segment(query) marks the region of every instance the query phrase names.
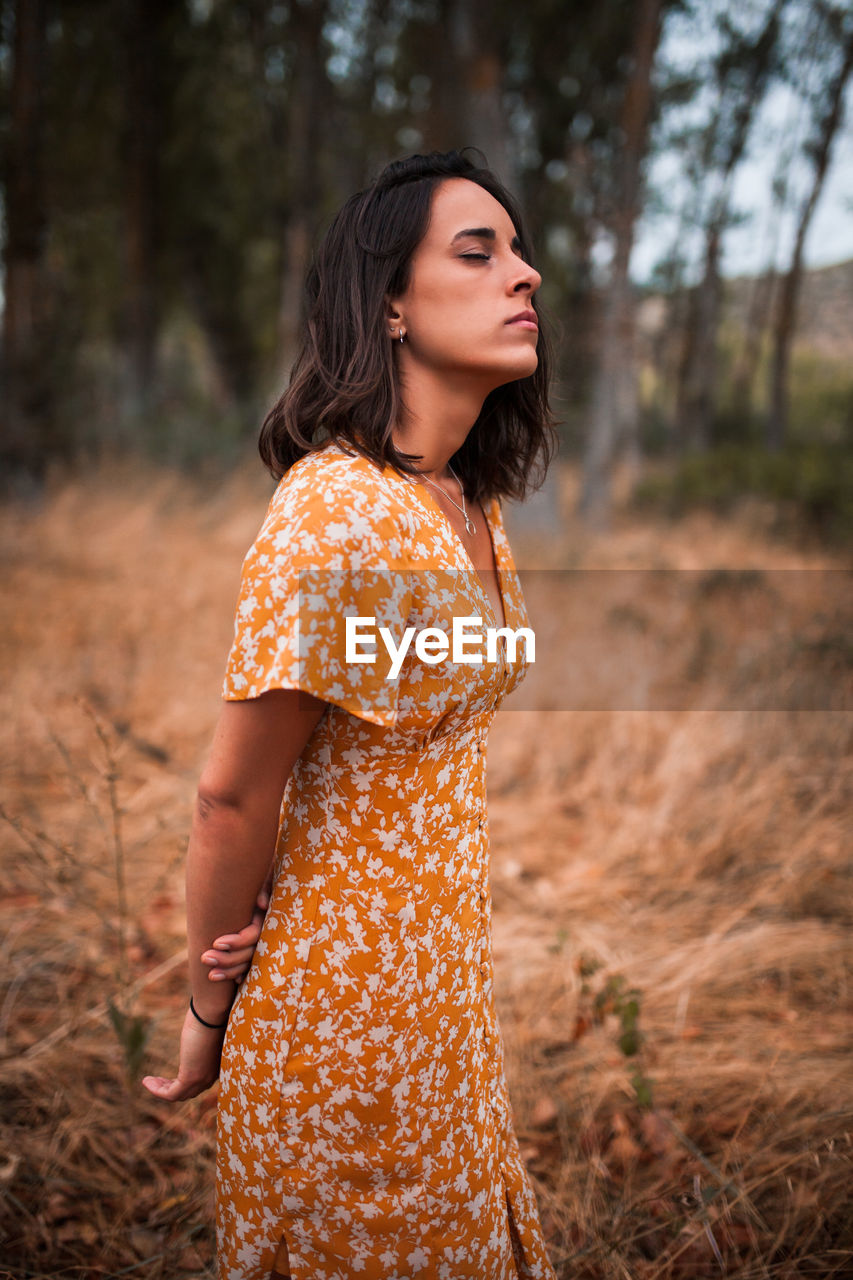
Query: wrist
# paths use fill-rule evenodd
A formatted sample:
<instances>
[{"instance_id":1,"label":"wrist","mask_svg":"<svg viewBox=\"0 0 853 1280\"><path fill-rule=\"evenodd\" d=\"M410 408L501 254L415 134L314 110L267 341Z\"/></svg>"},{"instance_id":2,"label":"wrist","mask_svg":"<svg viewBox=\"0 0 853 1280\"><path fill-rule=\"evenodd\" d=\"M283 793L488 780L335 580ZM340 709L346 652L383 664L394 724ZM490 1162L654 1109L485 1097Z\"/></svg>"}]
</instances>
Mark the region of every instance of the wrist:
<instances>
[{"instance_id":1,"label":"wrist","mask_svg":"<svg viewBox=\"0 0 853 1280\"><path fill-rule=\"evenodd\" d=\"M226 1002L215 998L211 1000L204 995L200 997L192 993L189 999L190 1012L199 1023L213 1029L224 1029L228 1019L233 1001L233 997ZM218 995L219 991L213 994Z\"/></svg>"}]
</instances>

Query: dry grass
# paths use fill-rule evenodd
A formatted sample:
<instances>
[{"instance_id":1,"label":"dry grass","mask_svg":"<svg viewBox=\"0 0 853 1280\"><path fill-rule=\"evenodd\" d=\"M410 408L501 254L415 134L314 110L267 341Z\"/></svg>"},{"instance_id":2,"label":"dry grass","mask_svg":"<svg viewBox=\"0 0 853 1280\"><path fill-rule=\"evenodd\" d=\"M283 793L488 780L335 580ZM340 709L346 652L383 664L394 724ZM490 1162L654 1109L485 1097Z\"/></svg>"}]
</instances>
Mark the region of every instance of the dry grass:
<instances>
[{"instance_id":1,"label":"dry grass","mask_svg":"<svg viewBox=\"0 0 853 1280\"><path fill-rule=\"evenodd\" d=\"M853 1273L853 1074L850 1069L850 713L844 710L555 712L505 708L494 724L490 752L494 927L499 1003L520 1140L537 1184L558 1275L576 1280L841 1277ZM171 1058L184 1005L181 866L194 786L215 718L241 559L261 519L268 490L262 477L238 476L210 491L168 475L127 471L56 485L43 506L0 512L6 618L2 710L5 786L0 1029L2 1113L0 1277L165 1279L211 1275L213 1095L173 1110L155 1104L137 1085L141 1061L157 1069ZM568 522L561 544L517 546L519 561L588 567L807 568L830 563L817 549L767 542L754 509L723 525L704 515L672 528L622 517L608 536L591 537ZM808 648L812 689L830 681L834 707L851 679L834 643Z\"/></svg>"}]
</instances>

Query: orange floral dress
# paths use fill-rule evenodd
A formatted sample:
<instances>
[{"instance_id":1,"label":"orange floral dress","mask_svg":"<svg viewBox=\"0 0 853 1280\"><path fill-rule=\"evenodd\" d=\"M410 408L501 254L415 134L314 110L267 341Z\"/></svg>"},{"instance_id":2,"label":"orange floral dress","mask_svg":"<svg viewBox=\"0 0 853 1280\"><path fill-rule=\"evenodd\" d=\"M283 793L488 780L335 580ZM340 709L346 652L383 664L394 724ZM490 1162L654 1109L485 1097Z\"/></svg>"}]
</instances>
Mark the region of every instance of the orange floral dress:
<instances>
[{"instance_id":1,"label":"orange floral dress","mask_svg":"<svg viewBox=\"0 0 853 1280\"><path fill-rule=\"evenodd\" d=\"M513 1128L492 989L485 755L488 727L503 697L522 679L528 662L523 640L514 656L507 637L500 638L489 662L420 658L412 644L395 679L381 641L372 662L346 662L345 617L373 618L398 640L407 625L451 633L453 617L480 617L484 628L502 626L475 570L445 515L422 487L334 444L300 459L280 481L257 539L245 559L235 629L222 695L229 700L253 698L272 688L302 688L329 704L288 780L282 804L272 897L252 967L233 1005L223 1052L218 1118L217 1221L221 1280L263 1280L286 1257L293 1280L555 1280ZM530 625L496 500L486 506L508 629Z\"/></svg>"}]
</instances>

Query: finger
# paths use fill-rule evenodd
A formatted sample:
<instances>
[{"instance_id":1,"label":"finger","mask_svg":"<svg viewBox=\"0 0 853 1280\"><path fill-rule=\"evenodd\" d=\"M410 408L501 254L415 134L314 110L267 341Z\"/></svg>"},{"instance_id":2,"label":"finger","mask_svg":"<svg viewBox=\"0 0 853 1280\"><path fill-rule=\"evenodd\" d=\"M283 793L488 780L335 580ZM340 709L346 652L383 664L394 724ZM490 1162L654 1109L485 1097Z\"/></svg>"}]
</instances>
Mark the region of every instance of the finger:
<instances>
[{"instance_id":1,"label":"finger","mask_svg":"<svg viewBox=\"0 0 853 1280\"><path fill-rule=\"evenodd\" d=\"M244 976L250 968L254 954L251 948L244 952L231 956L221 958L218 964L212 967L208 975L209 978L218 977L221 981L222 977L234 978L238 976Z\"/></svg>"},{"instance_id":2,"label":"finger","mask_svg":"<svg viewBox=\"0 0 853 1280\"><path fill-rule=\"evenodd\" d=\"M265 917L265 909L258 905L253 910L251 921L238 932L227 935L222 935L214 940L211 950L230 951L237 947L255 946L262 929Z\"/></svg>"},{"instance_id":3,"label":"finger","mask_svg":"<svg viewBox=\"0 0 853 1280\"><path fill-rule=\"evenodd\" d=\"M209 980L216 982L217 981L230 980L239 982L245 977L250 967L250 960L231 965L225 968L217 968L211 971L208 975Z\"/></svg>"},{"instance_id":4,"label":"finger","mask_svg":"<svg viewBox=\"0 0 853 1280\"><path fill-rule=\"evenodd\" d=\"M203 964L213 968L220 968L237 965L243 965L250 959L254 952L254 945L248 945L232 951L209 950L200 957Z\"/></svg>"},{"instance_id":5,"label":"finger","mask_svg":"<svg viewBox=\"0 0 853 1280\"><path fill-rule=\"evenodd\" d=\"M240 934L232 934L230 935L224 935L214 940L210 950L215 951L230 952L233 946L240 945Z\"/></svg>"},{"instance_id":6,"label":"finger","mask_svg":"<svg viewBox=\"0 0 853 1280\"><path fill-rule=\"evenodd\" d=\"M193 1084L183 1081L178 1078L144 1077L142 1081L143 1086L156 1097L168 1101L177 1101L190 1099L204 1090L207 1086L200 1083Z\"/></svg>"},{"instance_id":7,"label":"finger","mask_svg":"<svg viewBox=\"0 0 853 1280\"><path fill-rule=\"evenodd\" d=\"M207 965L212 963L215 967L222 968L237 966L242 966L250 962L255 952L255 943L248 943L240 947L236 947L227 952L209 951L203 954L202 959Z\"/></svg>"},{"instance_id":8,"label":"finger","mask_svg":"<svg viewBox=\"0 0 853 1280\"><path fill-rule=\"evenodd\" d=\"M153 1095L164 1100L176 1100L181 1084L180 1080L161 1077L153 1077L149 1076L142 1079L143 1086Z\"/></svg>"},{"instance_id":9,"label":"finger","mask_svg":"<svg viewBox=\"0 0 853 1280\"><path fill-rule=\"evenodd\" d=\"M233 952L238 949L253 948L259 939L263 923L263 916L257 911L253 916L252 921L239 932L231 935L225 935L215 940L211 949L226 952Z\"/></svg>"}]
</instances>

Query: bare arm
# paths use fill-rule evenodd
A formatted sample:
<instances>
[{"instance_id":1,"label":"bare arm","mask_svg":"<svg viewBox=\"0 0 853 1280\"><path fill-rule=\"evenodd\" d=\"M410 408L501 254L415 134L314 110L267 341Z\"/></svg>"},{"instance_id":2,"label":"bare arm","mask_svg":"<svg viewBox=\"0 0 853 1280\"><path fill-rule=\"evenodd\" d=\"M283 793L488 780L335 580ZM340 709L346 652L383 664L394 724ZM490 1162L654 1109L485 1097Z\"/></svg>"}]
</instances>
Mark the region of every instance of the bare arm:
<instances>
[{"instance_id":1,"label":"bare arm","mask_svg":"<svg viewBox=\"0 0 853 1280\"><path fill-rule=\"evenodd\" d=\"M202 956L202 961L208 968L208 980L214 982L232 979L238 983L242 982L248 973L262 929L271 894L273 868L271 864L265 883L258 896L250 922L236 933L220 936Z\"/></svg>"},{"instance_id":2,"label":"bare arm","mask_svg":"<svg viewBox=\"0 0 853 1280\"><path fill-rule=\"evenodd\" d=\"M269 868L275 847L281 799L289 774L325 710L326 703L298 690L274 690L248 701L223 703L210 754L199 784L187 856L187 924L190 979L195 1009L207 1023L225 1023L236 986L231 980L211 984L202 956L218 936L237 930L250 915ZM172 1100L193 1097L216 1080L223 1032L207 1029L188 1012L182 1033L180 1066L177 1078L146 1077L143 1083L155 1095Z\"/></svg>"}]
</instances>

